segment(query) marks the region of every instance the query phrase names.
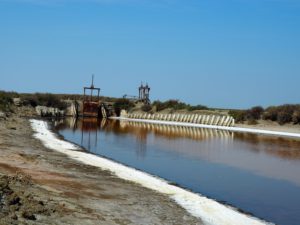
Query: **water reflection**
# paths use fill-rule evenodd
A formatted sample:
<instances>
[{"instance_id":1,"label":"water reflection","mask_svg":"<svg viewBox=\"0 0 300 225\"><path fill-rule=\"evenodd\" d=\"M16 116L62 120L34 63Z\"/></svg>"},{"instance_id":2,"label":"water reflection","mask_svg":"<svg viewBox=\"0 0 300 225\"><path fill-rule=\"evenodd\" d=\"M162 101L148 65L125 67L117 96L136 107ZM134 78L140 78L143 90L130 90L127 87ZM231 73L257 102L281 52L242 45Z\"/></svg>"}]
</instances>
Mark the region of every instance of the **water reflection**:
<instances>
[{"instance_id":1,"label":"water reflection","mask_svg":"<svg viewBox=\"0 0 300 225\"><path fill-rule=\"evenodd\" d=\"M87 140L89 147L94 140L94 145L97 145L98 139L97 137L100 130L107 132L112 132L118 135L122 135L129 134L135 136L140 150L141 155L144 155L147 150L147 140L151 134L155 136L155 137L169 140L184 139L190 139L196 141L201 141L208 142L209 140L221 142L225 146L229 144L232 144L233 140L239 144L242 149L244 144L252 147L246 149L258 154L262 153L272 155L283 159L294 160L298 161L300 158L300 141L292 139L277 137L258 135L246 133L238 133L227 131L211 129L187 127L165 125L151 124L128 121L106 120L107 119L100 120L93 118L88 118L77 120L74 118L68 118L65 120L56 121L55 125L59 130L63 129L82 130L82 143Z\"/></svg>"},{"instance_id":2,"label":"water reflection","mask_svg":"<svg viewBox=\"0 0 300 225\"><path fill-rule=\"evenodd\" d=\"M113 133L118 136L127 136L134 137L135 143L134 147L137 158L145 158L147 155L147 148L155 146L163 151L176 153L192 159L199 159L222 164L247 170L257 174L278 179L288 180L300 186L300 173L294 173L300 169L300 141L290 139L243 133L237 133L226 131L211 129L161 125L127 121L109 120L99 120L92 118L86 118L82 120L76 120L70 118L65 121L60 121L60 125L57 125L58 129L71 129L75 132L81 130L81 145L90 151L94 150L101 151L101 142L99 147L98 145L100 133L107 134Z\"/></svg>"},{"instance_id":3,"label":"water reflection","mask_svg":"<svg viewBox=\"0 0 300 225\"><path fill-rule=\"evenodd\" d=\"M262 151L267 154L273 155L284 159L293 160L297 160L297 162L300 158L300 140L295 139L291 138L275 137L261 135L257 135L246 133L236 133L235 135L235 139L244 142L251 144L254 148L250 149L257 152Z\"/></svg>"},{"instance_id":4,"label":"water reflection","mask_svg":"<svg viewBox=\"0 0 300 225\"><path fill-rule=\"evenodd\" d=\"M78 120L74 118L68 118L64 120L55 121L55 127L59 130L67 129L71 128L74 132L77 130L81 130L82 136L81 141L81 145L86 147L89 151L93 142L95 147L97 146L98 138L98 132L101 130L107 132L107 133L112 132L118 135L124 135L128 134L132 135L136 137L137 145L139 150L136 154L142 157L145 156L147 149L147 140L151 134L157 137L161 137L170 140L183 139L189 139L199 141L206 141L212 139L217 139L221 140L223 144L227 144L232 141L234 137L234 133L229 131L200 128L199 128L164 125L151 124L136 122L129 121L107 120L105 119L99 120L95 118L86 118Z\"/></svg>"},{"instance_id":5,"label":"water reflection","mask_svg":"<svg viewBox=\"0 0 300 225\"><path fill-rule=\"evenodd\" d=\"M298 224L300 211L300 141L290 139L259 135L233 132L210 129L196 128L151 124L123 121L90 119L78 120L69 119L57 123L57 129L66 139L82 145L92 153L107 157L133 167L164 178L177 183L191 190L231 204L251 213L281 224Z\"/></svg>"},{"instance_id":6,"label":"water reflection","mask_svg":"<svg viewBox=\"0 0 300 225\"><path fill-rule=\"evenodd\" d=\"M147 139L147 134L152 132L157 136L161 136L170 139L186 138L196 140L205 140L214 138L218 138L222 139L227 140L233 139L234 133L229 131L199 128L190 127L150 124L129 121L107 120L87 119L77 120L68 118L63 122L59 125L57 124L58 129L68 128L77 129L83 130L85 132L90 131L95 132L98 130L102 129L108 132L113 132L117 134L133 134L137 136L137 138L142 140Z\"/></svg>"}]
</instances>

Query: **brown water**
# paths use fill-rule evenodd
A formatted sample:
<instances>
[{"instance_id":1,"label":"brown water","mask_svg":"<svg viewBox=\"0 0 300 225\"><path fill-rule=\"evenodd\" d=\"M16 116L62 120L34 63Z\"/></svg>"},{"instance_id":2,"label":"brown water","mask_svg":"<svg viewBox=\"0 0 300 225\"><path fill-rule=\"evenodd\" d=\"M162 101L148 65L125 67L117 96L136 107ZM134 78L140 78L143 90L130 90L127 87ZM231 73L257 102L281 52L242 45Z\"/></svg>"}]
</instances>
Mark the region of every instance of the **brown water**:
<instances>
[{"instance_id":1,"label":"brown water","mask_svg":"<svg viewBox=\"0 0 300 225\"><path fill-rule=\"evenodd\" d=\"M73 120L63 121L57 125L58 132L67 139L82 146L92 153L109 158L119 162L163 178L192 191L231 205L256 216L278 224L289 224L293 225L300 224L300 141L290 139L207 129L193 128L163 125L158 125L119 121L90 120L78 121Z\"/></svg>"}]
</instances>

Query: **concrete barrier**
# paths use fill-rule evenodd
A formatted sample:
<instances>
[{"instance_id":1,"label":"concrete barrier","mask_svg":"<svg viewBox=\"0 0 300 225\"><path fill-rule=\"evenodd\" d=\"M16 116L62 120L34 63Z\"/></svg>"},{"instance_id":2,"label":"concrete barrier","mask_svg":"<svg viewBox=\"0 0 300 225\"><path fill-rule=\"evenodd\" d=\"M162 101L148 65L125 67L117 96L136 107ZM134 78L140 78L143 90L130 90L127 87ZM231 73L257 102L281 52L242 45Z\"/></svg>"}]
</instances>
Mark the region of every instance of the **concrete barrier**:
<instances>
[{"instance_id":1,"label":"concrete barrier","mask_svg":"<svg viewBox=\"0 0 300 225\"><path fill-rule=\"evenodd\" d=\"M196 121L197 124L201 124L202 116L203 115L198 115L198 117Z\"/></svg>"},{"instance_id":2,"label":"concrete barrier","mask_svg":"<svg viewBox=\"0 0 300 225\"><path fill-rule=\"evenodd\" d=\"M60 110L57 108L42 106L36 106L35 109L37 114L42 117L63 117L65 115L65 111L61 110Z\"/></svg>"},{"instance_id":3,"label":"concrete barrier","mask_svg":"<svg viewBox=\"0 0 300 225\"><path fill-rule=\"evenodd\" d=\"M219 121L220 117L221 116L216 116L214 123L214 125L217 125Z\"/></svg>"},{"instance_id":4,"label":"concrete barrier","mask_svg":"<svg viewBox=\"0 0 300 225\"><path fill-rule=\"evenodd\" d=\"M190 123L193 123L196 115L194 114L192 114L190 119Z\"/></svg>"},{"instance_id":5,"label":"concrete barrier","mask_svg":"<svg viewBox=\"0 0 300 225\"><path fill-rule=\"evenodd\" d=\"M165 114L164 119L164 121L168 121L169 114Z\"/></svg>"},{"instance_id":6,"label":"concrete barrier","mask_svg":"<svg viewBox=\"0 0 300 225\"><path fill-rule=\"evenodd\" d=\"M197 123L197 122L199 115L195 115L193 122L193 123Z\"/></svg>"},{"instance_id":7,"label":"concrete barrier","mask_svg":"<svg viewBox=\"0 0 300 225\"><path fill-rule=\"evenodd\" d=\"M221 125L225 123L224 122L226 118L226 116L223 116L219 124L217 125Z\"/></svg>"},{"instance_id":8,"label":"concrete barrier","mask_svg":"<svg viewBox=\"0 0 300 225\"><path fill-rule=\"evenodd\" d=\"M223 123L225 126L227 124L229 120L228 116L226 116Z\"/></svg>"},{"instance_id":9,"label":"concrete barrier","mask_svg":"<svg viewBox=\"0 0 300 225\"><path fill-rule=\"evenodd\" d=\"M183 121L183 122L187 122L188 118L188 115L185 115Z\"/></svg>"},{"instance_id":10,"label":"concrete barrier","mask_svg":"<svg viewBox=\"0 0 300 225\"><path fill-rule=\"evenodd\" d=\"M170 121L186 123L191 123L208 125L221 126L234 126L235 124L234 118L230 116L210 115L188 114L154 114L140 113L138 114L122 114L122 117L126 117L132 119L154 120L166 121Z\"/></svg>"}]
</instances>

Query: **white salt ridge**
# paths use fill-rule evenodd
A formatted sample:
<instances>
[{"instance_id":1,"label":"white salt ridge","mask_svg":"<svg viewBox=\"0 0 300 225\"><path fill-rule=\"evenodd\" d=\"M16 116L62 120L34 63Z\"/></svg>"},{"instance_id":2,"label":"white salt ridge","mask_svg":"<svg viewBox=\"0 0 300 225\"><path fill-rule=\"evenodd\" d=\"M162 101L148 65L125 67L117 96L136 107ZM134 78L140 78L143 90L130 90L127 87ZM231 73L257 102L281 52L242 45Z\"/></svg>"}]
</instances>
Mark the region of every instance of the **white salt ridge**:
<instances>
[{"instance_id":1,"label":"white salt ridge","mask_svg":"<svg viewBox=\"0 0 300 225\"><path fill-rule=\"evenodd\" d=\"M266 222L245 214L239 212L235 209L221 204L198 194L193 193L179 187L170 184L166 181L148 174L112 161L95 155L80 151L78 146L62 140L58 139L56 135L48 129L48 126L46 122L37 120L30 120L32 128L36 132L33 136L41 141L48 148L68 155L69 157L85 164L101 168L101 169L110 171L118 177L127 180L134 182L148 188L167 195L175 201L192 215L201 219L205 224L212 225L254 225L267 224Z\"/></svg>"},{"instance_id":2,"label":"white salt ridge","mask_svg":"<svg viewBox=\"0 0 300 225\"><path fill-rule=\"evenodd\" d=\"M113 117L110 119L115 119L119 120L130 121L148 123L154 124L169 125L181 126L190 127L203 128L214 129L231 131L238 132L251 133L269 135L276 136L289 137L300 138L300 133L283 132L279 131L275 131L258 129L247 128L237 127L230 127L213 125L197 124L180 122L168 121L153 120L139 119L134 119L122 117Z\"/></svg>"}]
</instances>

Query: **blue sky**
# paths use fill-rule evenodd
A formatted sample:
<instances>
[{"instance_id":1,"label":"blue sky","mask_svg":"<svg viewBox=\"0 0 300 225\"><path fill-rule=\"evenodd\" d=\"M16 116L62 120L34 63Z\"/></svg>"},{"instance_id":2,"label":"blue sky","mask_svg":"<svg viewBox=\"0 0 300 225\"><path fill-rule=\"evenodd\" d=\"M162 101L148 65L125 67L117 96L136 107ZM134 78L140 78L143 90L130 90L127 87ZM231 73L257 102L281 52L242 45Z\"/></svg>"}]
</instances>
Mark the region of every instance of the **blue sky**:
<instances>
[{"instance_id":1,"label":"blue sky","mask_svg":"<svg viewBox=\"0 0 300 225\"><path fill-rule=\"evenodd\" d=\"M300 103L300 0L53 0L0 0L0 89L29 92L81 93L83 85L90 85L91 74L95 74L96 85L102 88L102 95L118 97L127 94L137 95L137 87L141 81L148 82L152 88L151 93L152 100L178 99L193 104L202 104L214 107L245 108L255 105L266 106L287 103Z\"/></svg>"}]
</instances>

